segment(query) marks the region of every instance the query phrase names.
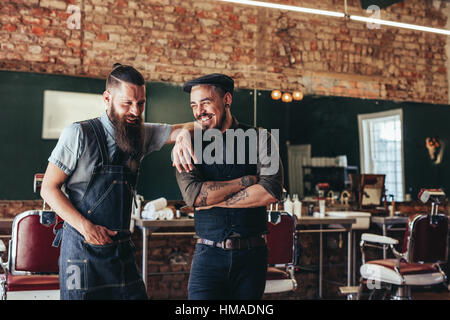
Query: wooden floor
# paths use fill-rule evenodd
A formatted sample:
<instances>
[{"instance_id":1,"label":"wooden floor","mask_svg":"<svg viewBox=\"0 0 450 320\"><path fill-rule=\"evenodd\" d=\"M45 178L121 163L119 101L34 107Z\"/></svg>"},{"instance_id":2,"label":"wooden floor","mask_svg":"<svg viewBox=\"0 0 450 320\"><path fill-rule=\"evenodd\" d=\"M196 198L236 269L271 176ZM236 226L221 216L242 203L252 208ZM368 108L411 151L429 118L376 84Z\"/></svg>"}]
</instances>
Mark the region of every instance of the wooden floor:
<instances>
[{"instance_id":1,"label":"wooden floor","mask_svg":"<svg viewBox=\"0 0 450 320\"><path fill-rule=\"evenodd\" d=\"M411 288L411 295L413 300L450 300L450 284L447 289L445 286L427 287L422 287ZM344 296L344 300L346 295L346 290L355 293L358 287L340 287L341 297ZM384 299L382 290L378 295L373 296L372 299ZM364 300L369 297L369 292L364 291L363 295L360 299Z\"/></svg>"},{"instance_id":2,"label":"wooden floor","mask_svg":"<svg viewBox=\"0 0 450 320\"><path fill-rule=\"evenodd\" d=\"M441 292L413 292L412 295L413 299L416 300L450 300L450 291L445 292L445 291Z\"/></svg>"}]
</instances>

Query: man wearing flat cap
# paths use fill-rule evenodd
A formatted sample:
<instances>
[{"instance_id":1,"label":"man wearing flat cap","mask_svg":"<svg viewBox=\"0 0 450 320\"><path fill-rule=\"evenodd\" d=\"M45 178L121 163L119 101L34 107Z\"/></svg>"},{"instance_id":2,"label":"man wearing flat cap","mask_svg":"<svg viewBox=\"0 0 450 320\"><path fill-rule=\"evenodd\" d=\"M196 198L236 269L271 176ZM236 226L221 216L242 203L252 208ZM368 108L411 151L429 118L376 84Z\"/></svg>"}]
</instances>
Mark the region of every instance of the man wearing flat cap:
<instances>
[{"instance_id":1,"label":"man wearing flat cap","mask_svg":"<svg viewBox=\"0 0 450 320\"><path fill-rule=\"evenodd\" d=\"M283 183L282 167L273 136L269 135L255 143L251 143L250 139L239 139L235 133L239 132L251 136L252 131L260 137L259 129L238 122L231 112L234 82L230 77L222 74L211 74L184 83L183 90L190 93L190 104L195 120L201 124L203 137L200 145L204 161L198 161L190 172L183 171L179 166L176 172L177 181L186 204L194 207L194 218L197 241L191 267L188 289L189 299L199 300L248 299L261 299L264 292L267 268L267 250L265 236L267 229L267 215L266 206L281 199ZM252 146L269 148L272 157L276 154L277 170L268 173L264 171L267 160L258 157L257 161L252 161ZM212 149L214 143L213 161L207 161L207 151ZM219 134L212 139L204 139L211 130ZM197 159L202 159L201 155L196 151Z\"/></svg>"}]
</instances>

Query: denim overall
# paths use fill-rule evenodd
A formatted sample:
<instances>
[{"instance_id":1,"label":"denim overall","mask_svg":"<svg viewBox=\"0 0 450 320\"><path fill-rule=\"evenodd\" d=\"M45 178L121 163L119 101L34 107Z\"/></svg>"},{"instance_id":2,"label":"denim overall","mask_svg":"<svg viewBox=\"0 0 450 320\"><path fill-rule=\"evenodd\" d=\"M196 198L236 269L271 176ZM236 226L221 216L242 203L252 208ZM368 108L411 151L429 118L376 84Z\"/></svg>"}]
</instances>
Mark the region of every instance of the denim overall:
<instances>
[{"instance_id":1,"label":"denim overall","mask_svg":"<svg viewBox=\"0 0 450 320\"><path fill-rule=\"evenodd\" d=\"M188 286L189 300L230 300L241 299L250 300L261 299L265 288L267 265L267 247L257 247L245 249L226 250L197 243L193 258ZM230 237L237 236L244 238L261 235L267 232L267 216L265 207L247 208L230 208L214 207L207 210L195 211L194 216L195 230L198 237L216 242L220 242ZM246 156L244 164L237 164L237 143L234 144L235 164L202 164L198 166L207 181L226 181L242 177L246 175L257 175L257 165L249 163L249 144L246 140ZM238 128L245 130L251 128L242 124L238 124ZM223 147L223 158L225 163L227 149ZM224 133L223 140L226 146L226 137ZM210 142L205 142L203 148Z\"/></svg>"},{"instance_id":2,"label":"denim overall","mask_svg":"<svg viewBox=\"0 0 450 320\"><path fill-rule=\"evenodd\" d=\"M133 197L133 191L137 178L137 174L131 172L125 164L126 158L118 147L112 163L108 156L105 132L99 118L81 122L85 138L96 141L100 156L94 169L88 185L81 199L76 199L74 191L66 187L71 202L82 215L96 225L100 225L117 232L117 235L111 237L114 242L103 245L94 245L86 242L83 236L66 221L61 229L63 234L57 234L55 241L56 246L62 236L59 266L60 291L62 300L86 299L147 299L146 290L135 261L135 247L131 240L129 229Z\"/></svg>"}]
</instances>

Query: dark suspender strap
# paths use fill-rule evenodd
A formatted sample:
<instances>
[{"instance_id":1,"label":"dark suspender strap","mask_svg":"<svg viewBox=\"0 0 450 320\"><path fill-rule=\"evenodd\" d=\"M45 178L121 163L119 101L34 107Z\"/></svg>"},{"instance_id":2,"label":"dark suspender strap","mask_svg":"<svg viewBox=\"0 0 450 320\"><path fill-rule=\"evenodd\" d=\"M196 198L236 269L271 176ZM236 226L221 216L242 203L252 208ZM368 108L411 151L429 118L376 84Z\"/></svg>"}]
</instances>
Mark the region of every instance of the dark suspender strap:
<instances>
[{"instance_id":1,"label":"dark suspender strap","mask_svg":"<svg viewBox=\"0 0 450 320\"><path fill-rule=\"evenodd\" d=\"M112 164L115 165L124 165L125 161L128 160L129 157L116 145L116 149L114 155L113 154Z\"/></svg>"},{"instance_id":2,"label":"dark suspender strap","mask_svg":"<svg viewBox=\"0 0 450 320\"><path fill-rule=\"evenodd\" d=\"M108 148L107 150L106 136L102 125L99 119L100 118L97 118L89 120L89 122L92 127L96 137L102 159L102 165L109 165Z\"/></svg>"}]
</instances>

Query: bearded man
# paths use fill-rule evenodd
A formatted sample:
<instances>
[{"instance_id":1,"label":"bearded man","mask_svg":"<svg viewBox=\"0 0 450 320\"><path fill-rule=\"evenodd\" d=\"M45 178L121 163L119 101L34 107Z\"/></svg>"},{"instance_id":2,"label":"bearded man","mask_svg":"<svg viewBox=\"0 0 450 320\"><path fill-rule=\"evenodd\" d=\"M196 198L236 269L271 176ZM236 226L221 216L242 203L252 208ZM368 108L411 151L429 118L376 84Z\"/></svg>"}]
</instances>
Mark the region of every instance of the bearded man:
<instances>
[{"instance_id":1,"label":"bearded man","mask_svg":"<svg viewBox=\"0 0 450 320\"><path fill-rule=\"evenodd\" d=\"M142 117L146 101L145 80L134 67L116 64L107 79L103 97L108 109L98 118L75 123L64 129L50 157L41 190L41 196L64 221L64 225L56 235L54 245L58 246L61 241L61 252L59 260L60 293L63 300L82 299L147 299L146 288L138 271L135 260L135 248L130 238L130 224L132 203L140 164L143 157L154 151L158 151L165 144L175 142L178 136L193 130L193 123L172 125L164 124L144 123ZM60 189L64 185L68 198Z\"/></svg>"}]
</instances>

